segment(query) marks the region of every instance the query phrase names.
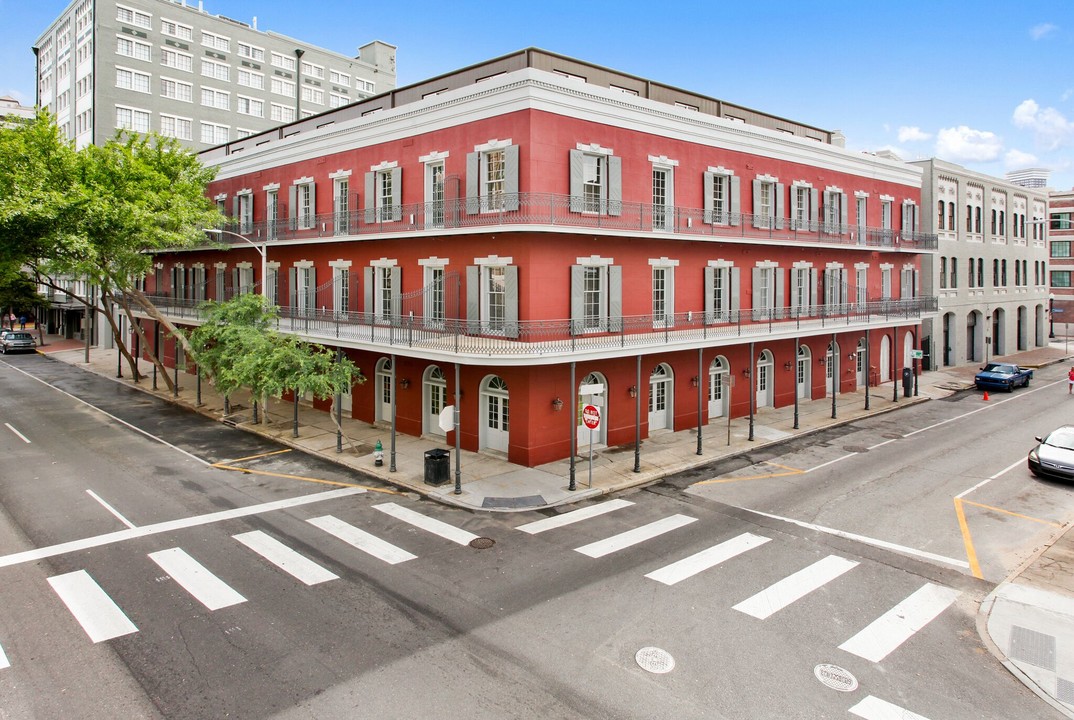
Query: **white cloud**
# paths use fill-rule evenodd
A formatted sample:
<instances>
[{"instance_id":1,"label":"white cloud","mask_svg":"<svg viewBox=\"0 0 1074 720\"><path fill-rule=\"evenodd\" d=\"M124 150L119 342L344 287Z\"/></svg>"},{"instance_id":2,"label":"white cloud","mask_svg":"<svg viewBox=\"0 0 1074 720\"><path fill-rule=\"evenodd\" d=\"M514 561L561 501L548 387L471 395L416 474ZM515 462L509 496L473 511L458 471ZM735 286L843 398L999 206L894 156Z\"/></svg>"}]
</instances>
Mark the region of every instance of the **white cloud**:
<instances>
[{"instance_id":1,"label":"white cloud","mask_svg":"<svg viewBox=\"0 0 1074 720\"><path fill-rule=\"evenodd\" d=\"M937 133L936 154L943 159L958 162L980 162L996 160L1002 149L1002 140L992 132L973 129L964 125L953 128L944 128Z\"/></svg>"},{"instance_id":2,"label":"white cloud","mask_svg":"<svg viewBox=\"0 0 1074 720\"><path fill-rule=\"evenodd\" d=\"M1033 166L1038 164L1038 159L1035 155L1015 149L1011 149L1005 154L1004 161L1006 169L1019 169Z\"/></svg>"},{"instance_id":3,"label":"white cloud","mask_svg":"<svg viewBox=\"0 0 1074 720\"><path fill-rule=\"evenodd\" d=\"M1064 115L1054 108L1041 108L1033 99L1027 99L1017 106L1012 115L1012 121L1018 127L1032 131L1038 145L1048 150L1054 150L1074 140L1074 123L1066 119Z\"/></svg>"},{"instance_id":4,"label":"white cloud","mask_svg":"<svg viewBox=\"0 0 1074 720\"><path fill-rule=\"evenodd\" d=\"M1058 26L1051 23L1042 23L1032 27L1030 30L1030 36L1035 40L1039 40L1049 35L1058 29Z\"/></svg>"},{"instance_id":5,"label":"white cloud","mask_svg":"<svg viewBox=\"0 0 1074 720\"><path fill-rule=\"evenodd\" d=\"M932 135L923 131L918 126L901 126L898 130L898 142L909 142L924 141L930 139Z\"/></svg>"}]
</instances>

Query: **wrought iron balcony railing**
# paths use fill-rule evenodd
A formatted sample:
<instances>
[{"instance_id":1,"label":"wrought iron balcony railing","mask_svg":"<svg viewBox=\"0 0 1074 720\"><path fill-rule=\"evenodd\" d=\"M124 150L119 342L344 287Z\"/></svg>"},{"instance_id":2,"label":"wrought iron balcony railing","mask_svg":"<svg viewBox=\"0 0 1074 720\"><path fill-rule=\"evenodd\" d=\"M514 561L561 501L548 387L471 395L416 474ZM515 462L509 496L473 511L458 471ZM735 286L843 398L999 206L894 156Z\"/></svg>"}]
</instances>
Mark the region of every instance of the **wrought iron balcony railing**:
<instances>
[{"instance_id":1,"label":"wrought iron balcony railing","mask_svg":"<svg viewBox=\"0 0 1074 720\"><path fill-rule=\"evenodd\" d=\"M937 236L933 234L821 222L797 223L790 219L708 211L695 208L655 206L643 203L605 202L591 208L572 196L541 193L518 193L482 198L462 198L433 203L424 203L320 214L296 212L290 217L260 223L244 222L230 224L223 229L240 234L256 242L267 241L395 234L466 228L499 228L511 226L534 226L593 229L645 234L668 234L719 239L735 239L907 249L914 251L937 249Z\"/></svg>"}]
</instances>

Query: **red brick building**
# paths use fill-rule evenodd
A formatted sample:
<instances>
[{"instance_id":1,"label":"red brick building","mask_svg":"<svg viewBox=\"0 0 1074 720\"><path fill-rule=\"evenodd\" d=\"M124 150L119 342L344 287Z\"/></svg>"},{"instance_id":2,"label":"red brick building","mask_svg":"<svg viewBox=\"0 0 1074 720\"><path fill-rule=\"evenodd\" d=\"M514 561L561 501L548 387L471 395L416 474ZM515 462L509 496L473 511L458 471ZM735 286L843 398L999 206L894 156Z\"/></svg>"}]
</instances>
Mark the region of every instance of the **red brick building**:
<instances>
[{"instance_id":1,"label":"red brick building","mask_svg":"<svg viewBox=\"0 0 1074 720\"><path fill-rule=\"evenodd\" d=\"M370 379L343 402L353 417L452 444L456 434L438 429L439 412L458 398L460 443L465 449L504 453L511 462L531 466L569 457L581 431L579 387L600 385L604 419L597 443L608 446L633 444L660 432L704 426L766 406L784 406L898 378L916 345L921 314L935 309L935 300L918 294L919 253L935 249L935 236L918 232L922 170L894 160L846 151L833 133L531 48L204 152L202 159L220 170L209 191L234 218L230 248L161 255L146 290L178 318L203 299L262 289L281 306L283 329L343 351Z\"/></svg>"},{"instance_id":2,"label":"red brick building","mask_svg":"<svg viewBox=\"0 0 1074 720\"><path fill-rule=\"evenodd\" d=\"M1074 320L1074 256L1071 251L1074 240L1074 190L1049 192L1049 279L1052 305L1055 311L1052 316L1051 334L1069 334L1068 327Z\"/></svg>"}]
</instances>

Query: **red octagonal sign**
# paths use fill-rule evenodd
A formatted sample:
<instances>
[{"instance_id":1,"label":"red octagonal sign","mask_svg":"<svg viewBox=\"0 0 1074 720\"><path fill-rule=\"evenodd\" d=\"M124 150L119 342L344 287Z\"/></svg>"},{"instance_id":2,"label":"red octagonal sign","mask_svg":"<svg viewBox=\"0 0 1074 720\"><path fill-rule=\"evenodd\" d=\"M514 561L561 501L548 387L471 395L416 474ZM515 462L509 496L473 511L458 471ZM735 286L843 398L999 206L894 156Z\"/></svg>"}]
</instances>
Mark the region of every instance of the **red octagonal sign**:
<instances>
[{"instance_id":1,"label":"red octagonal sign","mask_svg":"<svg viewBox=\"0 0 1074 720\"><path fill-rule=\"evenodd\" d=\"M593 405L584 405L582 412L582 419L585 426L590 429L596 429L599 427L601 418L600 415L600 409Z\"/></svg>"}]
</instances>

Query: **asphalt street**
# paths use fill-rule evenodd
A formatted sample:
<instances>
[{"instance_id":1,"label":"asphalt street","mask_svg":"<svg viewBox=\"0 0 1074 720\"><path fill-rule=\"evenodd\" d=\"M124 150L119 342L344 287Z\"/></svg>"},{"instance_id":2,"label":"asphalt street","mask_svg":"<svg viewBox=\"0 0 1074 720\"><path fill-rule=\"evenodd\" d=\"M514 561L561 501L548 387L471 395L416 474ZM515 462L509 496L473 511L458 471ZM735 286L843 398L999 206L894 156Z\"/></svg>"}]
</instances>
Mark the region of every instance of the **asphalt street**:
<instances>
[{"instance_id":1,"label":"asphalt street","mask_svg":"<svg viewBox=\"0 0 1074 720\"><path fill-rule=\"evenodd\" d=\"M965 561L965 535L943 515L956 516L952 497L1011 464L994 434L1049 412L1062 413L1048 395L1018 395L957 428L978 397L918 405L833 435L594 502L539 512L485 514L423 501L38 355L0 361L0 453L6 468L0 482L0 718L100 717L237 718L433 717L666 718L882 718L895 707L907 718L1058 717L996 663L976 634L976 605L992 586L991 576L1018 558L1036 535L1004 532L1018 517L973 506L968 520L985 578L932 556ZM1002 474L977 489L979 502L1035 518L1058 486L1022 486ZM831 663L853 675L857 687L842 693L818 681L818 666ZM744 480L773 470L789 475ZM687 485L732 476L734 482ZM959 462L952 438L968 453Z\"/></svg>"}]
</instances>

